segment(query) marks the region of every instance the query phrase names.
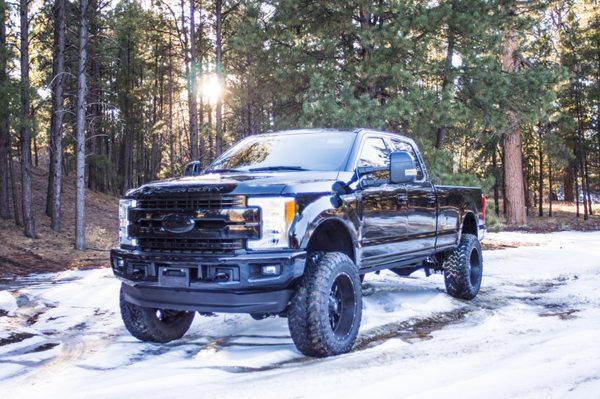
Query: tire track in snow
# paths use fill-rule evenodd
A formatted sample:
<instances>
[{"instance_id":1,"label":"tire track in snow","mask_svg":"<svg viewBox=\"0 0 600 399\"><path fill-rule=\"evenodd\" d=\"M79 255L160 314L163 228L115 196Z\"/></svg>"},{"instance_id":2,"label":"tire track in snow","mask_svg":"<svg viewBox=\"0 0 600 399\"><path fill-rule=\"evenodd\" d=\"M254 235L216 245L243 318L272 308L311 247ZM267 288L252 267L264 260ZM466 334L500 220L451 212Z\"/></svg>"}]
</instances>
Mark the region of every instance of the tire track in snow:
<instances>
[{"instance_id":1,"label":"tire track in snow","mask_svg":"<svg viewBox=\"0 0 600 399\"><path fill-rule=\"evenodd\" d=\"M109 341L99 336L86 334L92 325L105 317L113 317L112 311L97 308L83 321L68 328L63 332L52 330L40 331L36 334L29 332L15 333L5 339L17 342L26 342L32 338L43 338L42 342L38 341L4 353L0 357L0 362L22 365L22 369L14 373L4 376L0 381L7 380L19 376L25 376L24 383L34 382L35 379L46 377L67 366L74 364L83 358L86 353L110 345ZM39 318L49 310L55 308L57 304L49 304L37 296L28 296L19 308L20 312L14 317L19 318L18 323L30 331L35 328ZM50 357L37 360L11 360L12 357L53 350L56 346L59 350L57 354ZM115 329L110 332L103 333L102 336L119 335L114 333L119 329ZM56 316L45 321L51 321L67 316ZM27 309L35 309L33 313L27 311Z\"/></svg>"}]
</instances>

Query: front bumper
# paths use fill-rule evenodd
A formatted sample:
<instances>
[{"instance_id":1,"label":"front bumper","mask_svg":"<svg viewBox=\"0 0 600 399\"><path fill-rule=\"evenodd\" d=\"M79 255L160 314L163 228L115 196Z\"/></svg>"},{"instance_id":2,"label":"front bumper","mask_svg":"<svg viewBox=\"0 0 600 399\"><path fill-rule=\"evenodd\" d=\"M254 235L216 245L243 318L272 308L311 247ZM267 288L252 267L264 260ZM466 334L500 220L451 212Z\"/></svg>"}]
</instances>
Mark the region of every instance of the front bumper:
<instances>
[{"instance_id":1,"label":"front bumper","mask_svg":"<svg viewBox=\"0 0 600 399\"><path fill-rule=\"evenodd\" d=\"M204 312L245 313L269 313L276 314L284 311L293 294L293 290L288 289L269 291L246 291L234 292L230 291L224 292L196 290L186 290L132 286L123 283L123 295L127 301L143 307Z\"/></svg>"},{"instance_id":2,"label":"front bumper","mask_svg":"<svg viewBox=\"0 0 600 399\"><path fill-rule=\"evenodd\" d=\"M164 309L209 312L250 313L279 313L284 311L293 293L291 288L292 282L303 274L305 265L306 255L305 251L286 251L242 254L225 256L193 254L175 254L151 253L116 249L111 250L111 263L115 276L122 280L125 299L140 306ZM279 274L272 276L261 275L262 266L278 266Z\"/></svg>"}]
</instances>

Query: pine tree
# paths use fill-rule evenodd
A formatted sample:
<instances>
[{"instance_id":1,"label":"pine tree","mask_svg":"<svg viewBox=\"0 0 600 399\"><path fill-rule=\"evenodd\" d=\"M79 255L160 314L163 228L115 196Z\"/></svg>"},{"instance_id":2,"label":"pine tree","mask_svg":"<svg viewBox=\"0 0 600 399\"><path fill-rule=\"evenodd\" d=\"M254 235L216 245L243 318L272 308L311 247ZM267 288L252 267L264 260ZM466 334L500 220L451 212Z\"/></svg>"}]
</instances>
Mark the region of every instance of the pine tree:
<instances>
[{"instance_id":1,"label":"pine tree","mask_svg":"<svg viewBox=\"0 0 600 399\"><path fill-rule=\"evenodd\" d=\"M9 147L10 143L9 134L9 113L8 88L9 82L7 70L8 48L7 43L6 30L7 5L5 0L0 0L0 217L7 219L11 218L9 206L9 162L12 169L12 161L9 157Z\"/></svg>"},{"instance_id":2,"label":"pine tree","mask_svg":"<svg viewBox=\"0 0 600 399\"><path fill-rule=\"evenodd\" d=\"M20 0L20 52L21 88L20 93L21 99L20 122L21 156L21 171L22 205L24 234L28 237L36 239L35 219L33 207L33 200L31 170L31 123L30 116L31 106L30 102L29 63L29 31L28 0Z\"/></svg>"},{"instance_id":3,"label":"pine tree","mask_svg":"<svg viewBox=\"0 0 600 399\"><path fill-rule=\"evenodd\" d=\"M49 154L50 154L49 171L46 212L51 218L51 228L55 231L60 231L61 227L61 201L62 179L62 158L63 149L62 147L64 103L63 94L64 88L63 81L65 78L65 0L56 0L55 7L54 44L52 83L52 99Z\"/></svg>"},{"instance_id":4,"label":"pine tree","mask_svg":"<svg viewBox=\"0 0 600 399\"><path fill-rule=\"evenodd\" d=\"M76 172L77 176L76 215L75 238L75 248L83 251L86 247L86 236L85 193L85 170L86 138L85 134L86 114L87 77L86 74L87 52L88 20L88 0L80 0L79 39L79 63L77 77L78 82L77 87L77 124L76 128L77 148L76 152L77 160Z\"/></svg>"}]
</instances>

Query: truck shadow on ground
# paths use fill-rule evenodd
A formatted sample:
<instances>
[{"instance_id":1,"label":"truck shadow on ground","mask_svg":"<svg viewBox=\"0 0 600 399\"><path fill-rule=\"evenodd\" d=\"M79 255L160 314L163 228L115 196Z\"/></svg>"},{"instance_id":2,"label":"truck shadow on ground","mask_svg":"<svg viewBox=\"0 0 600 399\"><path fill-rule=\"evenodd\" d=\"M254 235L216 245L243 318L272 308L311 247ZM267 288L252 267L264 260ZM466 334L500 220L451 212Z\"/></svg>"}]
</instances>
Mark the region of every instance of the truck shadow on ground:
<instances>
[{"instance_id":1,"label":"truck shadow on ground","mask_svg":"<svg viewBox=\"0 0 600 399\"><path fill-rule=\"evenodd\" d=\"M231 373L244 373L265 371L322 361L323 359L308 358L296 351L289 334L285 333L278 334L257 332L241 334L234 331L227 335L211 334L203 334L197 329L187 334L182 340L165 344L155 344L143 343L127 336L126 331L114 338L122 343L125 336L127 345L139 346L138 350L128 356L127 361L120 365L104 367L99 367L92 364L81 364L77 367L90 370L112 370L133 365L172 352L181 352L181 361L190 360L190 366L182 365L182 369L206 369L219 370ZM432 339L432 333L449 325L461 322L474 308L462 307L446 312L441 312L385 324L361 332L352 351L344 356L351 356L353 352L361 351L379 345L392 338L398 338L410 343L417 341ZM258 366L232 365L199 365L195 359L199 356L232 350L239 351L258 349L257 356L270 351L288 351L291 358ZM436 287L419 285L417 279L407 282L385 281L372 284L367 282L363 283L363 293L366 298L371 298L379 306L377 295L399 294L412 297L419 296L437 297L442 291ZM236 318L227 321L234 326L240 321ZM282 324L287 324L286 319L281 319ZM233 327L235 331L241 327Z\"/></svg>"}]
</instances>

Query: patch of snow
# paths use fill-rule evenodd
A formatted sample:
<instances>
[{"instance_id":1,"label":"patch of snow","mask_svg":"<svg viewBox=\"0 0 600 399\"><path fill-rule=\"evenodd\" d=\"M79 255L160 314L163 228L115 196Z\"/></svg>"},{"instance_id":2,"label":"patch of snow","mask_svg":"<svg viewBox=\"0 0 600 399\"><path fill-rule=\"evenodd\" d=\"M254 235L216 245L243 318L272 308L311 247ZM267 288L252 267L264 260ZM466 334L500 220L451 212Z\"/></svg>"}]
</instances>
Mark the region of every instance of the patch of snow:
<instances>
[{"instance_id":1,"label":"patch of snow","mask_svg":"<svg viewBox=\"0 0 600 399\"><path fill-rule=\"evenodd\" d=\"M9 314L15 311L18 307L16 298L8 291L7 290L4 290L0 291L0 310L3 310Z\"/></svg>"},{"instance_id":2,"label":"patch of snow","mask_svg":"<svg viewBox=\"0 0 600 399\"><path fill-rule=\"evenodd\" d=\"M445 294L443 276L437 274L426 278L421 270L404 279L390 272L368 275L363 286L364 308L357 348L351 353L327 359L305 358L293 347L285 318L270 318L257 322L247 315L197 316L189 332L181 340L165 344L142 343L128 334L120 320L118 301L119 282L105 269L48 274L15 282L20 299L13 299L11 314L0 318L0 339L8 343L0 347L0 393L6 398L125 398L134 397L157 398L225 398L258 397L264 399L288 397L311 398L347 397L416 398L460 397L465 398L597 398L600 391L600 233L564 232L548 234L510 233L490 233L485 238L492 241L536 244L484 252L484 279L480 294L472 301L459 301Z\"/></svg>"}]
</instances>

